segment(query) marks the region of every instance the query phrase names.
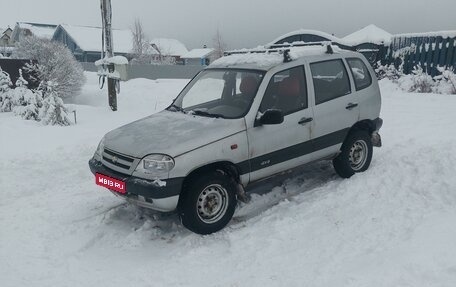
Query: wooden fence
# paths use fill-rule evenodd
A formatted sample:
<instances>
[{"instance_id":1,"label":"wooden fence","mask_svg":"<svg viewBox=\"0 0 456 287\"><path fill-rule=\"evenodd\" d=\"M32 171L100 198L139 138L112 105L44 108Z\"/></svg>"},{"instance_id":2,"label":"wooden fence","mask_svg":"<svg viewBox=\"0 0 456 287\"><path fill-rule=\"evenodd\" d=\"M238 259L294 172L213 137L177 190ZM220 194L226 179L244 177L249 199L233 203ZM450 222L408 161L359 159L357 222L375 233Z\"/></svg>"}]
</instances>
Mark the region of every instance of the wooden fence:
<instances>
[{"instance_id":1,"label":"wooden fence","mask_svg":"<svg viewBox=\"0 0 456 287\"><path fill-rule=\"evenodd\" d=\"M415 66L421 66L426 72L432 76L435 76L439 74L438 67L447 67L456 70L456 37L428 36L396 36L389 47L378 46L375 61L379 61L383 64L390 64L394 63L397 67L403 62L403 69L405 74L410 74L413 70Z\"/></svg>"}]
</instances>

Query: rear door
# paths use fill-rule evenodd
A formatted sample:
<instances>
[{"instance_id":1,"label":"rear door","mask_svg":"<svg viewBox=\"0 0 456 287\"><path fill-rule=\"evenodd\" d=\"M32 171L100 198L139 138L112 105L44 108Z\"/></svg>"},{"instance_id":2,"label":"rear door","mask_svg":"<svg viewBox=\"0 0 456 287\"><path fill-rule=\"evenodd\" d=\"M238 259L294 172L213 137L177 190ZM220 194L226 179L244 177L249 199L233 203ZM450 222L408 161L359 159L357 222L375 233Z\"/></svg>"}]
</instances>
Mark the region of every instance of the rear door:
<instances>
[{"instance_id":1,"label":"rear door","mask_svg":"<svg viewBox=\"0 0 456 287\"><path fill-rule=\"evenodd\" d=\"M332 60L319 61L310 63L310 68L312 80L312 95L314 95L315 105L313 109L314 113L314 128L312 134L312 138L315 152L314 159L317 159L329 156L339 151L341 144L344 140L350 128L358 121L360 113L358 99L352 88L352 82L348 72L347 65L343 59L330 59Z\"/></svg>"}]
</instances>

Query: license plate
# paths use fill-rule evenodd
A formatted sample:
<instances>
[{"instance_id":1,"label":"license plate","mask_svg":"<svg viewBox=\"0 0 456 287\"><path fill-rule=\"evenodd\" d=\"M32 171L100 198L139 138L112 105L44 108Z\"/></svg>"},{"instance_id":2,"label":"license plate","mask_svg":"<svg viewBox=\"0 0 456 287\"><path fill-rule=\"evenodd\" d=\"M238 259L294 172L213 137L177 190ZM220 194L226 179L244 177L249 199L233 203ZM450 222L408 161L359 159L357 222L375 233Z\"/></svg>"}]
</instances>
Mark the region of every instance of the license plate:
<instances>
[{"instance_id":1,"label":"license plate","mask_svg":"<svg viewBox=\"0 0 456 287\"><path fill-rule=\"evenodd\" d=\"M124 194L126 193L126 187L125 182L106 176L102 174L96 173L95 177L96 179L96 184L114 191Z\"/></svg>"}]
</instances>

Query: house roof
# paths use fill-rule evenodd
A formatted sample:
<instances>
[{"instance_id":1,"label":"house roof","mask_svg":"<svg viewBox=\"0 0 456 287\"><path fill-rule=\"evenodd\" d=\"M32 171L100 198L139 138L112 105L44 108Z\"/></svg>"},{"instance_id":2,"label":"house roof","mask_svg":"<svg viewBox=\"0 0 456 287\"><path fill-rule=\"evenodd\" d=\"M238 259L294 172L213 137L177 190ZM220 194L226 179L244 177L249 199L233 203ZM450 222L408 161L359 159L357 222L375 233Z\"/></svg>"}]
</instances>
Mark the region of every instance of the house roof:
<instances>
[{"instance_id":1,"label":"house roof","mask_svg":"<svg viewBox=\"0 0 456 287\"><path fill-rule=\"evenodd\" d=\"M16 26L17 27L22 30L23 29L29 30L34 36L41 38L52 39L54 33L56 29L57 25L51 24L32 23L24 22L18 22Z\"/></svg>"},{"instance_id":2,"label":"house roof","mask_svg":"<svg viewBox=\"0 0 456 287\"><path fill-rule=\"evenodd\" d=\"M279 37L278 37L268 44L266 45L272 45L282 39L295 35L307 34L320 36L326 38L332 42L336 42L340 44L346 44L343 40L330 34L321 31L304 29L300 29L300 30L293 31L285 34Z\"/></svg>"},{"instance_id":3,"label":"house roof","mask_svg":"<svg viewBox=\"0 0 456 287\"><path fill-rule=\"evenodd\" d=\"M182 55L181 58L194 59L200 59L204 58L213 52L214 52L214 49L210 48L202 48L198 49L193 49L190 51Z\"/></svg>"},{"instance_id":4,"label":"house roof","mask_svg":"<svg viewBox=\"0 0 456 287\"><path fill-rule=\"evenodd\" d=\"M189 52L188 51L188 50L183 43L175 39L161 38L156 38L150 41L151 46L152 45L156 45L160 51L157 51L154 46L153 49L152 54L160 54L166 56L179 56L179 57Z\"/></svg>"},{"instance_id":5,"label":"house roof","mask_svg":"<svg viewBox=\"0 0 456 287\"><path fill-rule=\"evenodd\" d=\"M64 24L59 26L64 30L83 51L97 52L101 52L102 46L102 27L77 26ZM114 52L127 54L132 52L133 48L132 34L130 30L121 30L113 29L113 40Z\"/></svg>"},{"instance_id":6,"label":"house roof","mask_svg":"<svg viewBox=\"0 0 456 287\"><path fill-rule=\"evenodd\" d=\"M343 38L344 41L354 46L359 45L364 43L383 44L389 45L391 43L392 35L384 30L372 24L371 24Z\"/></svg>"}]
</instances>

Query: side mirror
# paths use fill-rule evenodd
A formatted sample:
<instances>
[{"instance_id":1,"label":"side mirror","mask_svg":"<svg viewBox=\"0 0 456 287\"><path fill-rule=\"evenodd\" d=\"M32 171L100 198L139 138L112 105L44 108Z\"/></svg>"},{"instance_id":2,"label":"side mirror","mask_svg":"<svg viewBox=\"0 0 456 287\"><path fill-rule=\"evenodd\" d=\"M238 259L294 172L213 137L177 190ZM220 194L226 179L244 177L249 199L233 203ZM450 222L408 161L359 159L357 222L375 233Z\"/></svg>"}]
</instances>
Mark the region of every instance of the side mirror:
<instances>
[{"instance_id":1,"label":"side mirror","mask_svg":"<svg viewBox=\"0 0 456 287\"><path fill-rule=\"evenodd\" d=\"M257 121L257 125L255 126L264 125L272 125L279 124L283 123L284 119L284 118L283 114L281 110L273 109L269 109L264 112L264 114Z\"/></svg>"}]
</instances>

